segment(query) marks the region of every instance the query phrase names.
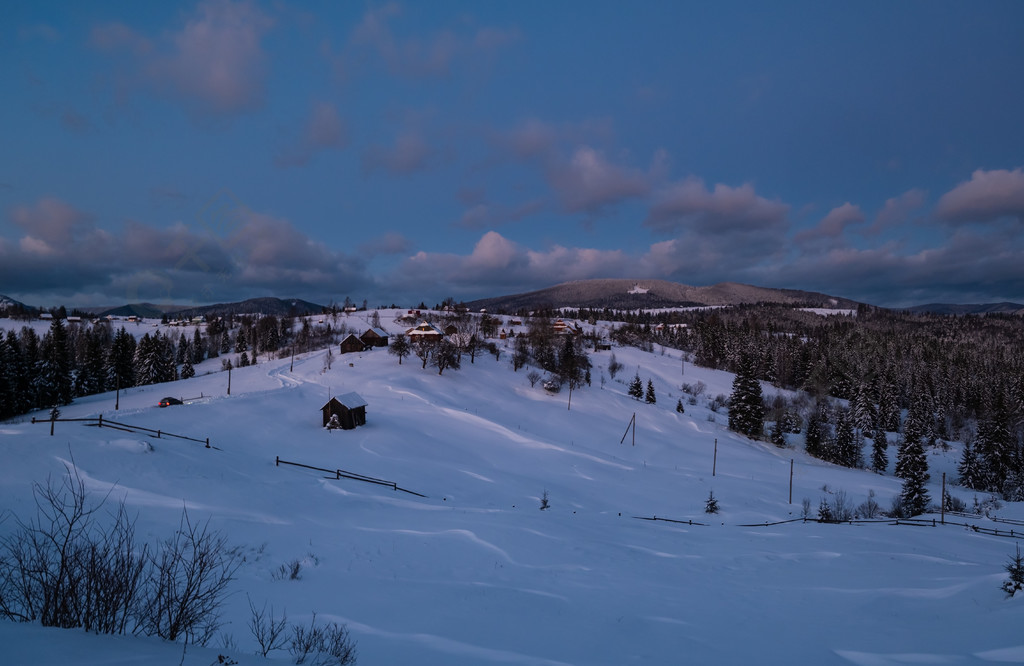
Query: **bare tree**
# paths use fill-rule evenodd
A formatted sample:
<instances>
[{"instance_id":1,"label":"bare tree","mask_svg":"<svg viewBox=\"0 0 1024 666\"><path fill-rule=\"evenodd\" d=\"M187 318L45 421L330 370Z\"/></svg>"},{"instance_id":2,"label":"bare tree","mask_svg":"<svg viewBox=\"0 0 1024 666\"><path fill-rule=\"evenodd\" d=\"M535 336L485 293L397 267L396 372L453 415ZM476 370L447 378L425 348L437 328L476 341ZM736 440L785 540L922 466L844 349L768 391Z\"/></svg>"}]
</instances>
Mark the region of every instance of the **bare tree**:
<instances>
[{"instance_id":1,"label":"bare tree","mask_svg":"<svg viewBox=\"0 0 1024 666\"><path fill-rule=\"evenodd\" d=\"M257 609L249 598L250 618L248 625L252 634L259 646L259 654L265 658L273 650L283 649L288 641L285 632L288 625L286 613L282 613L281 618L275 618L273 606L271 606L268 615L266 603L261 609Z\"/></svg>"}]
</instances>

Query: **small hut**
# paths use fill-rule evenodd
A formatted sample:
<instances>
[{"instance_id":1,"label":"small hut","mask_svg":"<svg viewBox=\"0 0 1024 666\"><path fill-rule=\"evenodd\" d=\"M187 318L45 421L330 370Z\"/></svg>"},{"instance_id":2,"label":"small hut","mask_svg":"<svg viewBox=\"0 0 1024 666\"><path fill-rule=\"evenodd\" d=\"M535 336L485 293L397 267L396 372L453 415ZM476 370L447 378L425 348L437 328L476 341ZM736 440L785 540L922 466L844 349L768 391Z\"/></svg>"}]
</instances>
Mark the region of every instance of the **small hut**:
<instances>
[{"instance_id":1,"label":"small hut","mask_svg":"<svg viewBox=\"0 0 1024 666\"><path fill-rule=\"evenodd\" d=\"M373 347L388 347L388 333L381 328L377 327L371 327L364 332L359 338L368 346Z\"/></svg>"},{"instance_id":2,"label":"small hut","mask_svg":"<svg viewBox=\"0 0 1024 666\"><path fill-rule=\"evenodd\" d=\"M353 429L358 426L366 424L366 401L356 393L352 392L331 398L322 408L323 422L323 427L339 427L343 429ZM331 425L333 421L336 425Z\"/></svg>"},{"instance_id":3,"label":"small hut","mask_svg":"<svg viewBox=\"0 0 1024 666\"><path fill-rule=\"evenodd\" d=\"M365 342L353 334L349 334L340 344L340 353L343 354L357 352L363 352L369 347Z\"/></svg>"}]
</instances>

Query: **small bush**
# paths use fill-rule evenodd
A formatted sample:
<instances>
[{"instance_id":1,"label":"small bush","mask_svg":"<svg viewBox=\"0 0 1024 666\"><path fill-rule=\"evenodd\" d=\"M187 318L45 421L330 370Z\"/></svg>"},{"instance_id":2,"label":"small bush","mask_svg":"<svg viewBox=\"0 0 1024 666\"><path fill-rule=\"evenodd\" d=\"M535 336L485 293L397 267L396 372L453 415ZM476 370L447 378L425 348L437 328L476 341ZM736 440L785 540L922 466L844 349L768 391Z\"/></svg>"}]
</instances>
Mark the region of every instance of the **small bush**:
<instances>
[{"instance_id":1,"label":"small bush","mask_svg":"<svg viewBox=\"0 0 1024 666\"><path fill-rule=\"evenodd\" d=\"M857 508L857 515L866 519L874 519L881 515L881 508L875 499L875 494L872 489L869 493L868 499Z\"/></svg>"},{"instance_id":2,"label":"small bush","mask_svg":"<svg viewBox=\"0 0 1024 666\"><path fill-rule=\"evenodd\" d=\"M275 580L301 580L301 560L295 559L279 566L278 569L271 573L271 577Z\"/></svg>"},{"instance_id":3,"label":"small bush","mask_svg":"<svg viewBox=\"0 0 1024 666\"><path fill-rule=\"evenodd\" d=\"M288 650L298 665L308 663L312 666L344 666L356 663L356 650L346 627L333 622L323 626L316 625L316 615L314 612L309 626L293 626L291 639Z\"/></svg>"}]
</instances>

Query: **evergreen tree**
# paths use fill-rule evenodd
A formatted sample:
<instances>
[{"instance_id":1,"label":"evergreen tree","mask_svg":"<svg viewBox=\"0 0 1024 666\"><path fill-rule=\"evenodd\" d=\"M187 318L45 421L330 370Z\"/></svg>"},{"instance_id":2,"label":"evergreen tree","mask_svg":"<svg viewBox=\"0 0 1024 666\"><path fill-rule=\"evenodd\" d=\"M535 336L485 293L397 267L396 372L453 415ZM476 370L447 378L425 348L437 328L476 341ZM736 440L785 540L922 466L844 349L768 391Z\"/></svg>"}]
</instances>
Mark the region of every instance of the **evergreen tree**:
<instances>
[{"instance_id":1,"label":"evergreen tree","mask_svg":"<svg viewBox=\"0 0 1024 666\"><path fill-rule=\"evenodd\" d=\"M685 413L685 409L682 402L681 398L677 400L677 404L675 409L677 413L681 413L679 414Z\"/></svg>"},{"instance_id":2,"label":"evergreen tree","mask_svg":"<svg viewBox=\"0 0 1024 666\"><path fill-rule=\"evenodd\" d=\"M961 458L958 466L959 484L965 487L978 490L983 489L983 471L981 467L981 463L972 444L969 441L965 443Z\"/></svg>"},{"instance_id":3,"label":"evergreen tree","mask_svg":"<svg viewBox=\"0 0 1024 666\"><path fill-rule=\"evenodd\" d=\"M872 448L871 469L877 473L883 474L887 471L888 463L888 456L887 452L888 444L887 436L884 430L879 427L875 432L872 441Z\"/></svg>"},{"instance_id":4,"label":"evergreen tree","mask_svg":"<svg viewBox=\"0 0 1024 666\"><path fill-rule=\"evenodd\" d=\"M856 468L860 467L862 460L862 439L855 430L852 416L847 410L842 410L837 417L834 454L836 463L847 467Z\"/></svg>"},{"instance_id":5,"label":"evergreen tree","mask_svg":"<svg viewBox=\"0 0 1024 666\"><path fill-rule=\"evenodd\" d=\"M204 344L202 336L198 327L196 327L191 344L192 359L191 360L193 365L197 365L203 361L205 356L204 352L206 345Z\"/></svg>"},{"instance_id":6,"label":"evergreen tree","mask_svg":"<svg viewBox=\"0 0 1024 666\"><path fill-rule=\"evenodd\" d=\"M8 418L16 414L16 406L14 396L14 379L13 375L14 357L6 339L0 336L0 420Z\"/></svg>"},{"instance_id":7,"label":"evergreen tree","mask_svg":"<svg viewBox=\"0 0 1024 666\"><path fill-rule=\"evenodd\" d=\"M913 516L925 513L930 498L927 491L926 484L930 477L928 473L927 460L923 445L920 438L905 443L903 452L904 466L904 481L901 493L901 503L909 515Z\"/></svg>"},{"instance_id":8,"label":"evergreen tree","mask_svg":"<svg viewBox=\"0 0 1024 666\"><path fill-rule=\"evenodd\" d=\"M189 342L184 333L185 332L180 332L175 357L176 364L183 364L186 358L191 356L189 348Z\"/></svg>"},{"instance_id":9,"label":"evergreen tree","mask_svg":"<svg viewBox=\"0 0 1024 666\"><path fill-rule=\"evenodd\" d=\"M656 404L656 396L654 386L652 380L649 378L647 383L645 396L645 400L647 404Z\"/></svg>"},{"instance_id":10,"label":"evergreen tree","mask_svg":"<svg viewBox=\"0 0 1024 666\"><path fill-rule=\"evenodd\" d=\"M107 385L116 389L118 385L122 388L136 385L134 372L137 353L137 344L133 336L126 331L122 326L114 336L112 345L107 355Z\"/></svg>"},{"instance_id":11,"label":"evergreen tree","mask_svg":"<svg viewBox=\"0 0 1024 666\"><path fill-rule=\"evenodd\" d=\"M518 336L515 340L512 357L513 370L516 371L525 366L529 359L529 344L525 336Z\"/></svg>"},{"instance_id":12,"label":"evergreen tree","mask_svg":"<svg viewBox=\"0 0 1024 666\"><path fill-rule=\"evenodd\" d=\"M61 319L54 317L48 332L44 337L40 347L41 358L37 366L36 382L38 402L42 406L69 405L73 396L73 387L71 371L71 361L66 330Z\"/></svg>"},{"instance_id":13,"label":"evergreen tree","mask_svg":"<svg viewBox=\"0 0 1024 666\"><path fill-rule=\"evenodd\" d=\"M784 449L787 445L782 425L780 420L778 420L773 423L770 433L770 441L778 447Z\"/></svg>"},{"instance_id":14,"label":"evergreen tree","mask_svg":"<svg viewBox=\"0 0 1024 666\"><path fill-rule=\"evenodd\" d=\"M755 439L762 437L765 411L760 383L754 375L753 361L749 355L745 355L742 359L733 382L729 406L729 429Z\"/></svg>"},{"instance_id":15,"label":"evergreen tree","mask_svg":"<svg viewBox=\"0 0 1024 666\"><path fill-rule=\"evenodd\" d=\"M245 367L249 366L249 360L247 352L243 351L239 358L238 367Z\"/></svg>"},{"instance_id":16,"label":"evergreen tree","mask_svg":"<svg viewBox=\"0 0 1024 666\"><path fill-rule=\"evenodd\" d=\"M102 341L98 331L92 331L85 334L85 351L83 361L76 376L76 384L75 391L77 396L92 395L106 390L106 379L105 356Z\"/></svg>"},{"instance_id":17,"label":"evergreen tree","mask_svg":"<svg viewBox=\"0 0 1024 666\"><path fill-rule=\"evenodd\" d=\"M185 360L180 375L181 379L187 379L191 378L195 376L195 371L192 363L191 356L187 356Z\"/></svg>"},{"instance_id":18,"label":"evergreen tree","mask_svg":"<svg viewBox=\"0 0 1024 666\"><path fill-rule=\"evenodd\" d=\"M820 458L822 457L824 435L823 420L820 407L815 407L812 411L808 419L805 431L805 449L809 455Z\"/></svg>"},{"instance_id":19,"label":"evergreen tree","mask_svg":"<svg viewBox=\"0 0 1024 666\"><path fill-rule=\"evenodd\" d=\"M134 375L135 385L139 386L148 385L159 381L160 373L160 351L153 339L147 331L139 341L136 347L134 369Z\"/></svg>"},{"instance_id":20,"label":"evergreen tree","mask_svg":"<svg viewBox=\"0 0 1024 666\"><path fill-rule=\"evenodd\" d=\"M638 371L631 381L628 388L628 395L639 401L643 396L643 385L638 373Z\"/></svg>"}]
</instances>

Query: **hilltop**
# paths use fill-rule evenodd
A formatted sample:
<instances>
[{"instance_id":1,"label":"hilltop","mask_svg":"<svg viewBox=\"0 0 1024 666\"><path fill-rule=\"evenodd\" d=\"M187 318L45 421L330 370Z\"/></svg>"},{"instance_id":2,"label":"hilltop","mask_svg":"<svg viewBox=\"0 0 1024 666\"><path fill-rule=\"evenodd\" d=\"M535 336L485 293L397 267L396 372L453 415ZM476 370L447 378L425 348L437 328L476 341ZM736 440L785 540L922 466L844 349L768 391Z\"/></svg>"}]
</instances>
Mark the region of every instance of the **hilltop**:
<instances>
[{"instance_id":1,"label":"hilltop","mask_svg":"<svg viewBox=\"0 0 1024 666\"><path fill-rule=\"evenodd\" d=\"M730 433L716 397L729 394L733 375L681 363L678 352L620 347L593 353L593 384L572 393L550 393L510 368L510 341L503 341L498 359L487 353L441 375L411 357L401 364L383 349L340 356L320 351L272 361L233 370L230 397L219 359L203 361L193 379L122 390L116 414L111 393L81 398L61 410L67 419L94 416L203 439L209 436L213 449L194 442L61 422L54 430L19 419L0 426L6 463L0 471L0 505L26 518L34 508L28 482L59 477L72 458L93 494L125 501L146 538L163 538L177 527L182 508L225 534L245 555L222 616L236 649L227 652L242 665L260 663L247 628L249 602L272 605L298 624L312 616L346 622L357 641L361 664L570 664L679 663L745 663L898 664L910 655L951 663L1024 656L1015 632L1024 617L1024 607L998 590L1015 541L950 526L833 525L800 522L804 498L813 507L844 492L855 505L874 497L884 508L900 490L899 478L837 467L807 456L794 435L787 450ZM82 632L2 626L6 656L16 662L63 664L82 644ZM182 646L89 637L96 664L153 653L152 662L182 661ZM330 396L355 391L367 401L367 425L351 431L324 431L319 410ZM960 444L928 453L931 497L939 497L942 473L954 476ZM387 479L427 497L275 463L280 459ZM624 385L635 372L657 389L656 405L631 400ZM189 647L183 663L205 666L217 655ZM161 409L155 405L162 396L185 397L185 405ZM1024 519L1020 503L1007 503L998 516ZM612 354L626 367L615 379L607 371ZM720 501L720 514L704 513L709 492ZM398 331L394 310L381 313L383 326ZM636 413L636 445L622 433ZM950 486L969 506L976 493ZM682 393L681 382L704 387L699 393ZM279 573L298 565L296 579ZM990 527L987 519L956 519ZM778 389L762 384L769 399ZM539 510L545 492L551 508Z\"/></svg>"}]
</instances>

